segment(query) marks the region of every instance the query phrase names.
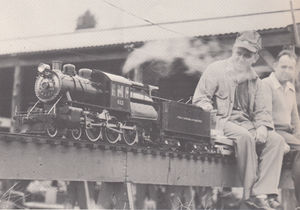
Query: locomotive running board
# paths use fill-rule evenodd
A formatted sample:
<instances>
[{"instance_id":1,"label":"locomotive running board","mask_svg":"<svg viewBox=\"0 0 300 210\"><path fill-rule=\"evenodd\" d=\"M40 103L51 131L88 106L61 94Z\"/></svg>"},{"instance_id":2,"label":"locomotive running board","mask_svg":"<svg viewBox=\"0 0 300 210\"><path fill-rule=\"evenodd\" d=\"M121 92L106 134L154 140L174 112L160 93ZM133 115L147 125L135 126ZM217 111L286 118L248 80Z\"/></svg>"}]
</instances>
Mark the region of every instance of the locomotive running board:
<instances>
[{"instance_id":1,"label":"locomotive running board","mask_svg":"<svg viewBox=\"0 0 300 210\"><path fill-rule=\"evenodd\" d=\"M177 185L180 186L221 186L236 187L241 186L236 166L236 162L227 158L212 159L210 156L196 159L190 156L177 156L171 153L163 153L153 150L126 149L126 147L104 145L100 144L96 145L83 141L83 143L71 141L64 139L53 139L35 136L0 133L0 179L19 179L42 180L78 180L112 182L127 182L143 184ZM284 169L282 173L280 186L288 187L292 186L291 174L289 169Z\"/></svg>"}]
</instances>

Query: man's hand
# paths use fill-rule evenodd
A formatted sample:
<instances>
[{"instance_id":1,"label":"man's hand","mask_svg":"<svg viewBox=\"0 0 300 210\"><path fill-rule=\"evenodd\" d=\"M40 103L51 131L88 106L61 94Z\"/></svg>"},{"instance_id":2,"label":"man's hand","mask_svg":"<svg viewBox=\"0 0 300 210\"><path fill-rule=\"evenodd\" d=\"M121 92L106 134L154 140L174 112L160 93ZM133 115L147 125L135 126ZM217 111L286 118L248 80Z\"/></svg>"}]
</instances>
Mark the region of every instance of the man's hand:
<instances>
[{"instance_id":1,"label":"man's hand","mask_svg":"<svg viewBox=\"0 0 300 210\"><path fill-rule=\"evenodd\" d=\"M293 135L300 141L300 133L298 132Z\"/></svg>"},{"instance_id":2,"label":"man's hand","mask_svg":"<svg viewBox=\"0 0 300 210\"><path fill-rule=\"evenodd\" d=\"M203 109L203 110L209 112L213 110L213 106L212 105L208 103L209 104L206 104L200 107Z\"/></svg>"},{"instance_id":3,"label":"man's hand","mask_svg":"<svg viewBox=\"0 0 300 210\"><path fill-rule=\"evenodd\" d=\"M264 126L259 126L261 127L257 128L256 132L256 136L255 138L256 142L262 144L266 143L267 139L268 131L266 127Z\"/></svg>"},{"instance_id":4,"label":"man's hand","mask_svg":"<svg viewBox=\"0 0 300 210\"><path fill-rule=\"evenodd\" d=\"M290 146L286 143L284 143L284 154L288 153L290 150Z\"/></svg>"}]
</instances>

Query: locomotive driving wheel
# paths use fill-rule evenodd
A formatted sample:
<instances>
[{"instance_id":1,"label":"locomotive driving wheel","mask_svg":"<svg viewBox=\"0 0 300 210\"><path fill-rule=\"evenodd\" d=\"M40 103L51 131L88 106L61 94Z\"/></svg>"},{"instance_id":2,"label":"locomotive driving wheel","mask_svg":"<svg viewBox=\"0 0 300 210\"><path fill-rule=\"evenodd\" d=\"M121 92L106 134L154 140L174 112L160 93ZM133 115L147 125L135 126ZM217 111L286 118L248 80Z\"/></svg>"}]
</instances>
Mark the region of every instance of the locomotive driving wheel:
<instances>
[{"instance_id":1,"label":"locomotive driving wheel","mask_svg":"<svg viewBox=\"0 0 300 210\"><path fill-rule=\"evenodd\" d=\"M104 127L103 128L103 136L109 143L114 144L121 140L121 133L117 128L109 127L109 125ZM113 117L107 122L111 125L117 125L118 122L116 118Z\"/></svg>"},{"instance_id":2,"label":"locomotive driving wheel","mask_svg":"<svg viewBox=\"0 0 300 210\"><path fill-rule=\"evenodd\" d=\"M82 128L80 127L76 128L71 129L71 135L74 140L80 140L80 139L82 136Z\"/></svg>"},{"instance_id":3,"label":"locomotive driving wheel","mask_svg":"<svg viewBox=\"0 0 300 210\"><path fill-rule=\"evenodd\" d=\"M102 136L101 127L99 126L94 126L92 127L86 127L85 132L88 139L89 140L93 142L95 142L99 140Z\"/></svg>"},{"instance_id":4,"label":"locomotive driving wheel","mask_svg":"<svg viewBox=\"0 0 300 210\"><path fill-rule=\"evenodd\" d=\"M124 125L124 127L132 127L128 129L123 129L122 136L126 144L131 146L132 145L133 145L138 142L138 135L137 126L133 123L129 122L125 122Z\"/></svg>"}]
</instances>

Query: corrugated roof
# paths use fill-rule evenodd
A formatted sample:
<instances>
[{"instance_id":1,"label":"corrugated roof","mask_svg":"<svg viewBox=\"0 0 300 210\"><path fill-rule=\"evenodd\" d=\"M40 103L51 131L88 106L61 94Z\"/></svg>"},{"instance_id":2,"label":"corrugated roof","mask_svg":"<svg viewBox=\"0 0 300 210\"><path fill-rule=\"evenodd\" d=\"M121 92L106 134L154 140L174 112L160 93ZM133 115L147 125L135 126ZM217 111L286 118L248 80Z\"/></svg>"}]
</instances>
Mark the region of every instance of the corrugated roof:
<instances>
[{"instance_id":1,"label":"corrugated roof","mask_svg":"<svg viewBox=\"0 0 300 210\"><path fill-rule=\"evenodd\" d=\"M260 14L228 18L203 20L186 22L180 22L169 24L165 24L160 26L152 25L139 27L123 28L115 30L83 31L78 31L73 33L26 38L22 38L11 40L4 40L0 41L0 55L4 55L26 53L34 53L47 51L73 49L87 47L96 47L129 43L134 42L143 42L151 40L167 39L185 36L202 36L222 34L233 33L246 30L256 30L281 29L291 24L291 15L288 11L284 13L280 13ZM296 11L299 16L300 11Z\"/></svg>"}]
</instances>

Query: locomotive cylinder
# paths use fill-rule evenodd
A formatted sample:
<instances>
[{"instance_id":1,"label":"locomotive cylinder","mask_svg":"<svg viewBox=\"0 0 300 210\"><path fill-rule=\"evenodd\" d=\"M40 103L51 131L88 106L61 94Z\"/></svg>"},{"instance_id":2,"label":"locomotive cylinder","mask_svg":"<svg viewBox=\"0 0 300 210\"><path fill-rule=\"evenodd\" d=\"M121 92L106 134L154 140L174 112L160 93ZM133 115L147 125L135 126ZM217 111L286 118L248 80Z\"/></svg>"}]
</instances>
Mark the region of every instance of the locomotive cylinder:
<instances>
[{"instance_id":1,"label":"locomotive cylinder","mask_svg":"<svg viewBox=\"0 0 300 210\"><path fill-rule=\"evenodd\" d=\"M58 111L58 117L61 122L65 124L64 125L68 127L77 126L81 123L82 119L82 114L83 110L84 109L75 107L69 106L63 106L65 107L60 107Z\"/></svg>"}]
</instances>

